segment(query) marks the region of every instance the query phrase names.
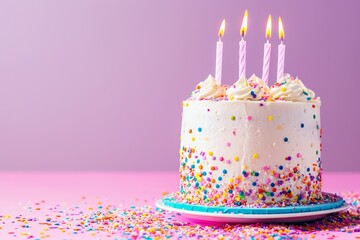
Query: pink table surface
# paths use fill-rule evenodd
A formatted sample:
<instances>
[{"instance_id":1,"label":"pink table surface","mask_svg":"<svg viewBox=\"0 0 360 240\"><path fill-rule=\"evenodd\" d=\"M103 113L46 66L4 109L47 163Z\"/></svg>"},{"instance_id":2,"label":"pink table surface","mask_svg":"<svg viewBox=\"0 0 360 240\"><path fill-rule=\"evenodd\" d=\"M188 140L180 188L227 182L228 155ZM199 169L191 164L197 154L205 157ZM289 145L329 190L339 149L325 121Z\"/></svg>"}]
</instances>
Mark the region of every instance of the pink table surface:
<instances>
[{"instance_id":1,"label":"pink table surface","mask_svg":"<svg viewBox=\"0 0 360 240\"><path fill-rule=\"evenodd\" d=\"M9 218L22 214L22 216L36 216L40 218L45 216L48 207L56 204L70 206L74 206L84 204L90 205L109 204L116 205L120 208L125 208L131 206L154 205L154 202L162 196L165 192L173 192L177 190L179 182L177 172L0 172L0 216ZM32 225L30 229L11 229L12 224L4 224L0 229L0 239L12 239L16 237L23 239L31 238L35 239L48 237L50 239L84 239L84 236L75 236L58 231L47 230L44 234L44 226L40 225ZM334 193L350 191L360 192L360 173L324 173L323 178L323 191ZM331 232L324 238L339 237L348 239L351 238L360 238L360 233ZM114 236L107 236L114 239Z\"/></svg>"}]
</instances>

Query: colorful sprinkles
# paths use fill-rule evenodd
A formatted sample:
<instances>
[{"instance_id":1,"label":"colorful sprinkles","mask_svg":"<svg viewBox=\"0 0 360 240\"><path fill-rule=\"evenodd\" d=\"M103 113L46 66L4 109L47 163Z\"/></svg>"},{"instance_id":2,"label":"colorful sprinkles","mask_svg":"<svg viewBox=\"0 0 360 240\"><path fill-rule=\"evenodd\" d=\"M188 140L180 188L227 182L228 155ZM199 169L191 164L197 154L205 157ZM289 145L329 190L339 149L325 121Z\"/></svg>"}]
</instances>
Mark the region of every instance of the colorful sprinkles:
<instances>
[{"instance_id":1,"label":"colorful sprinkles","mask_svg":"<svg viewBox=\"0 0 360 240\"><path fill-rule=\"evenodd\" d=\"M218 105L210 103L195 102L189 105L195 108L188 108L183 111L195 111L201 116L203 110L205 112L204 117L213 117L220 121L220 125L209 126L207 121L202 120L193 125L189 124L182 132L182 146L180 150L180 189L179 200L184 202L209 206L261 205L272 206L278 204L286 205L301 204L321 201L321 162L320 158L321 148L320 142L321 132L320 124L315 115L319 112L313 103L302 104L297 112L303 114L299 118L299 122L293 125L285 120L277 111L273 112L272 107L279 103L260 102L253 105L245 106L246 111L235 111L230 114L223 113L221 108L225 105ZM262 136L263 126L266 130L272 128L271 132L277 137L270 140L267 146L260 144L258 149L254 147L244 154L243 152L246 146L243 142L244 131L247 138L256 143L257 139ZM309 144L311 150L297 144L296 132L302 132L301 136L319 136L319 140L313 139ZM274 154L267 153L261 147L268 147L272 149L281 149L284 154L274 159ZM242 128L254 128L254 132L246 132ZM209 116L209 110L215 115ZM221 142L211 137L216 136ZM217 134L210 134L215 130ZM310 126L305 129L305 124ZM307 154L312 150L312 155Z\"/></svg>"},{"instance_id":2,"label":"colorful sprinkles","mask_svg":"<svg viewBox=\"0 0 360 240\"><path fill-rule=\"evenodd\" d=\"M0 235L7 239L31 239L35 240L60 238L65 239L182 239L309 239L338 239L360 238L360 193L354 192L345 192L340 195L351 205L348 211L327 215L324 219L316 221L292 224L276 224L272 223L266 224L199 224L190 222L179 214L158 209L152 206L132 206L125 208L118 205L99 203L91 205L84 199L77 205L52 204L36 203L23 207L25 214L11 216L4 214L0 215ZM40 209L44 213L37 217L35 209ZM240 193L239 201L246 196Z\"/></svg>"}]
</instances>

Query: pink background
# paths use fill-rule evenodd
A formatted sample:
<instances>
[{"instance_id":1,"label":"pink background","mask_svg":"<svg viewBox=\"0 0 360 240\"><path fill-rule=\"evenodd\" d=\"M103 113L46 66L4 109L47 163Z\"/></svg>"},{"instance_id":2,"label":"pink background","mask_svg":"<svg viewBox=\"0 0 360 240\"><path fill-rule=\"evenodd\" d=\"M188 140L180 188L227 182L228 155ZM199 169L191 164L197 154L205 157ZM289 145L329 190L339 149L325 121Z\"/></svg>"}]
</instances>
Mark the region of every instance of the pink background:
<instances>
[{"instance_id":1,"label":"pink background","mask_svg":"<svg viewBox=\"0 0 360 240\"><path fill-rule=\"evenodd\" d=\"M29 1L5 0L0 2L0 169L7 170L176 170L178 166L178 154L181 113L181 101L188 97L197 84L215 70L215 45L218 28L223 17L227 19L227 26L224 38L223 82L229 84L235 82L238 74L238 52L239 30L244 9L249 9L249 29L246 37L248 49L247 73L261 75L264 36L267 14L272 13L274 21L281 14L284 24L287 49L285 71L298 76L322 98L322 126L324 130L323 164L326 171L351 171L360 170L358 139L360 133L359 86L360 54L359 1L330 1L326 0L310 1L217 1L200 0L196 1L136 0L108 1L79 0ZM270 82L274 82L276 72L277 22L273 21L273 28Z\"/></svg>"}]
</instances>

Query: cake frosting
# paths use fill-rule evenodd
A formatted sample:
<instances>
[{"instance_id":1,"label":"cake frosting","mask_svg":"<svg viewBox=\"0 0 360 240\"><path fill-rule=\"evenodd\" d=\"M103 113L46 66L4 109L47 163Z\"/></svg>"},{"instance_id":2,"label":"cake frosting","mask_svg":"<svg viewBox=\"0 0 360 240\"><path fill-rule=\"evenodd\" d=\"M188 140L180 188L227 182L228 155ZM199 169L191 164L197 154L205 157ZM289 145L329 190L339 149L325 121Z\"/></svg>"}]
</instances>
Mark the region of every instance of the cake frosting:
<instances>
[{"instance_id":1,"label":"cake frosting","mask_svg":"<svg viewBox=\"0 0 360 240\"><path fill-rule=\"evenodd\" d=\"M269 87L259 78L254 75L249 79L241 78L230 87L220 85L210 76L204 81L200 83L190 98L183 102L180 155L180 190L176 195L177 201L208 206L261 206L266 205L282 206L311 203L321 200L321 151L320 98L315 98L314 92L304 86L301 80L292 78L286 75L282 81Z\"/></svg>"},{"instance_id":2,"label":"cake frosting","mask_svg":"<svg viewBox=\"0 0 360 240\"><path fill-rule=\"evenodd\" d=\"M276 83L271 87L270 94L271 98L276 100L297 101L304 102L313 100L315 97L315 93L311 90L305 87L305 86L300 79L296 78L296 79L291 78L288 74L282 80L281 82L277 83Z\"/></svg>"},{"instance_id":3,"label":"cake frosting","mask_svg":"<svg viewBox=\"0 0 360 240\"><path fill-rule=\"evenodd\" d=\"M206 99L210 99L217 98L225 96L226 92L225 87L218 84L214 77L213 78L210 74L206 79L198 84L195 91L193 91L192 96L193 99L201 100Z\"/></svg>"},{"instance_id":4,"label":"cake frosting","mask_svg":"<svg viewBox=\"0 0 360 240\"><path fill-rule=\"evenodd\" d=\"M252 76L248 81L244 76L240 79L233 85L227 89L226 93L230 101L231 100L259 100L264 98L267 97L269 93L269 89L267 85L259 78L254 75L252 75Z\"/></svg>"}]
</instances>

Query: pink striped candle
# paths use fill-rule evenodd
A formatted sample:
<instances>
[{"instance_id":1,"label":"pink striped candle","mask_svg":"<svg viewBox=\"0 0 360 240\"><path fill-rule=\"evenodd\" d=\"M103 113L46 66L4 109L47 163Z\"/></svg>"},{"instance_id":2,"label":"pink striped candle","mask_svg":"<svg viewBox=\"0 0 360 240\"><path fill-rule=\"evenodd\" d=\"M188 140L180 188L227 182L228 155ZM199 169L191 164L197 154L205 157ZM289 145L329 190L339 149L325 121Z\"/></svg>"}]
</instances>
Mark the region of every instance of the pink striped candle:
<instances>
[{"instance_id":1,"label":"pink striped candle","mask_svg":"<svg viewBox=\"0 0 360 240\"><path fill-rule=\"evenodd\" d=\"M239 80L242 77L246 77L246 41L245 41L242 39L239 43Z\"/></svg>"},{"instance_id":2,"label":"pink striped candle","mask_svg":"<svg viewBox=\"0 0 360 240\"><path fill-rule=\"evenodd\" d=\"M266 32L266 37L267 41L264 46L264 52L263 65L263 69L262 80L267 84L268 84L269 76L270 58L271 52L271 45L269 42L269 40L271 36L271 15L269 15L267 23Z\"/></svg>"},{"instance_id":3,"label":"pink striped candle","mask_svg":"<svg viewBox=\"0 0 360 240\"><path fill-rule=\"evenodd\" d=\"M280 16L279 19L279 38L281 42L279 46L278 47L278 57L277 76L277 82L280 82L282 79L284 75L284 69L285 51L285 45L283 44L284 36L284 32L282 22Z\"/></svg>"},{"instance_id":4,"label":"pink striped candle","mask_svg":"<svg viewBox=\"0 0 360 240\"><path fill-rule=\"evenodd\" d=\"M220 86L221 85L222 67L223 46L223 41L222 43L221 38L224 34L225 28L225 18L222 22L218 35L219 37L219 39L217 43L216 52L216 61L215 78Z\"/></svg>"},{"instance_id":5,"label":"pink striped candle","mask_svg":"<svg viewBox=\"0 0 360 240\"><path fill-rule=\"evenodd\" d=\"M244 14L244 16L241 29L240 28L240 33L242 37L241 41L239 43L239 79L242 77L246 77L246 42L244 39L245 34L246 36L247 27L248 13L247 9Z\"/></svg>"}]
</instances>

